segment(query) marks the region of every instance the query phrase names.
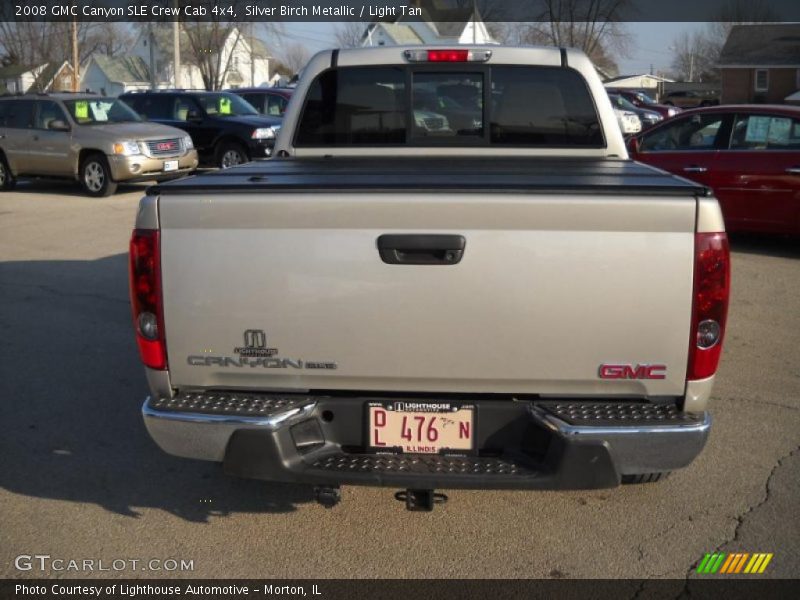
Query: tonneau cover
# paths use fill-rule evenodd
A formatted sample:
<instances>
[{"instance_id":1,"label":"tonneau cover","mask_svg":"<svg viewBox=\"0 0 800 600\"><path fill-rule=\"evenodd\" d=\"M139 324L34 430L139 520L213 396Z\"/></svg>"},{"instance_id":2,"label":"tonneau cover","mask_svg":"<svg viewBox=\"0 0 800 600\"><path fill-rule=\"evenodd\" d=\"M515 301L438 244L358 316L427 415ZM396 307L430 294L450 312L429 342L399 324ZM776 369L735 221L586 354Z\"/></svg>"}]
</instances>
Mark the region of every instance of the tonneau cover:
<instances>
[{"instance_id":1,"label":"tonneau cover","mask_svg":"<svg viewBox=\"0 0 800 600\"><path fill-rule=\"evenodd\" d=\"M408 158L404 157L352 158L277 159L250 163L222 171L210 172L150 187L149 194L191 194L212 191L236 192L337 190L387 190L512 191L570 193L703 196L709 193L705 187L649 166L629 160L582 158L501 157L489 155L485 158Z\"/></svg>"}]
</instances>

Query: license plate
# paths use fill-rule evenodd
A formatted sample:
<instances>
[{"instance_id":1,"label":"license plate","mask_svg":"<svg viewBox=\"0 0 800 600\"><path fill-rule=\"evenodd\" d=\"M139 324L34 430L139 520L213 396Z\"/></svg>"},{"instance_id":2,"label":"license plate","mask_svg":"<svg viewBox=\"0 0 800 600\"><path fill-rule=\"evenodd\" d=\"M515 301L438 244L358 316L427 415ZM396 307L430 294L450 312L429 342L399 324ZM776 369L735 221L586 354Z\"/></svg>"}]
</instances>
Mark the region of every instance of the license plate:
<instances>
[{"instance_id":1,"label":"license plate","mask_svg":"<svg viewBox=\"0 0 800 600\"><path fill-rule=\"evenodd\" d=\"M174 171L178 170L179 166L177 160L165 160L164 163L163 168L164 172Z\"/></svg>"},{"instance_id":2,"label":"license plate","mask_svg":"<svg viewBox=\"0 0 800 600\"><path fill-rule=\"evenodd\" d=\"M368 410L369 444L372 449L387 451L401 449L405 453L429 453L434 454L447 451L470 452L474 446L474 410L472 406L453 406L446 402L438 403L395 402L386 404L371 403Z\"/></svg>"}]
</instances>

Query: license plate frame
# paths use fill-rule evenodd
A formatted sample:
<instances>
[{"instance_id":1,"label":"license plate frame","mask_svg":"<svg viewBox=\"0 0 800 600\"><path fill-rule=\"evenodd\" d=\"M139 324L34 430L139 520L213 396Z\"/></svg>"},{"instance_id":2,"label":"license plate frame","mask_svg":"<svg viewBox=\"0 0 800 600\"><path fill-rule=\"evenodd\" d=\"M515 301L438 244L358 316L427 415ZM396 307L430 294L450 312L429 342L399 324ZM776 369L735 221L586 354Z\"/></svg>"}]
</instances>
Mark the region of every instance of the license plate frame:
<instances>
[{"instance_id":1,"label":"license plate frame","mask_svg":"<svg viewBox=\"0 0 800 600\"><path fill-rule=\"evenodd\" d=\"M425 454L438 455L458 455L467 456L476 454L476 436L477 414L476 407L472 404L464 403L425 401L375 401L367 403L365 412L366 446L369 451L379 453ZM411 439L403 438L403 427L406 427L406 434L410 434ZM435 439L431 440L431 429L436 431ZM385 412L384 418L377 416L379 410Z\"/></svg>"},{"instance_id":2,"label":"license plate frame","mask_svg":"<svg viewBox=\"0 0 800 600\"><path fill-rule=\"evenodd\" d=\"M163 172L171 172L179 170L179 160L165 160L163 164Z\"/></svg>"}]
</instances>

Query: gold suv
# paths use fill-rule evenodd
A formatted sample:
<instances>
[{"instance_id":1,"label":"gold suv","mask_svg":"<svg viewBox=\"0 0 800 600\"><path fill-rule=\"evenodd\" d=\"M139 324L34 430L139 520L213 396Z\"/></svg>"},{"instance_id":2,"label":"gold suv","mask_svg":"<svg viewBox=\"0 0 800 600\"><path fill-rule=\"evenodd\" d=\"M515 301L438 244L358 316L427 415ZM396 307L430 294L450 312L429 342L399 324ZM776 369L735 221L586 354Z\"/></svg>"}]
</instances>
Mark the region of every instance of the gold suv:
<instances>
[{"instance_id":1,"label":"gold suv","mask_svg":"<svg viewBox=\"0 0 800 600\"><path fill-rule=\"evenodd\" d=\"M67 178L79 181L89 196L109 196L115 192L118 182L153 180L161 181L182 176L196 169L199 160L191 139L184 131L168 126L144 121L123 102L115 98L86 94L57 93L51 94L0 97L0 191L12 188L19 177L44 177Z\"/></svg>"}]
</instances>

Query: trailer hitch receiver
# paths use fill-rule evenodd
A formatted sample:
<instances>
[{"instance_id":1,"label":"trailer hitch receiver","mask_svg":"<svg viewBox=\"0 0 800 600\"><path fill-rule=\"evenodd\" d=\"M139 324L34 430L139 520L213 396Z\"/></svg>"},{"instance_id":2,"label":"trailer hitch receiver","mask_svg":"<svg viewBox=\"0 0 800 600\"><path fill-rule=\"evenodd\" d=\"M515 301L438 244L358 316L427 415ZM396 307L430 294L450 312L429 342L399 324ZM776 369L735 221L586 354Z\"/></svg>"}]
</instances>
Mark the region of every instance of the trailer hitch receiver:
<instances>
[{"instance_id":1,"label":"trailer hitch receiver","mask_svg":"<svg viewBox=\"0 0 800 600\"><path fill-rule=\"evenodd\" d=\"M448 499L446 495L441 493L437 493L431 489L408 489L404 491L399 491L395 493L395 499L399 501L404 501L406 505L406 509L410 511L424 511L429 512L433 510L435 504L444 504Z\"/></svg>"},{"instance_id":2,"label":"trailer hitch receiver","mask_svg":"<svg viewBox=\"0 0 800 600\"><path fill-rule=\"evenodd\" d=\"M328 509L335 507L341 500L341 492L339 486L314 486L314 498L317 503Z\"/></svg>"}]
</instances>

